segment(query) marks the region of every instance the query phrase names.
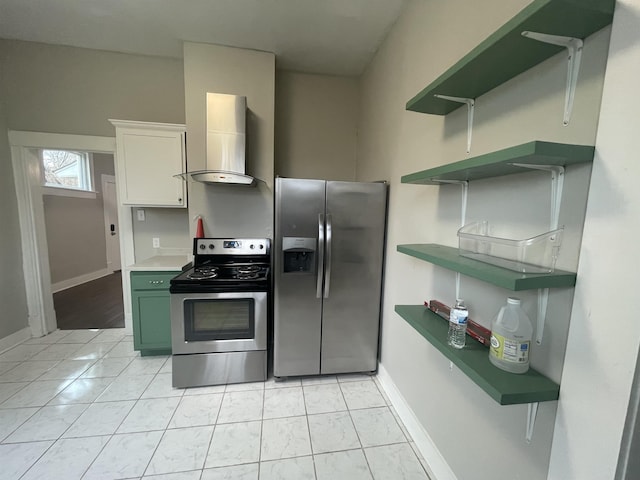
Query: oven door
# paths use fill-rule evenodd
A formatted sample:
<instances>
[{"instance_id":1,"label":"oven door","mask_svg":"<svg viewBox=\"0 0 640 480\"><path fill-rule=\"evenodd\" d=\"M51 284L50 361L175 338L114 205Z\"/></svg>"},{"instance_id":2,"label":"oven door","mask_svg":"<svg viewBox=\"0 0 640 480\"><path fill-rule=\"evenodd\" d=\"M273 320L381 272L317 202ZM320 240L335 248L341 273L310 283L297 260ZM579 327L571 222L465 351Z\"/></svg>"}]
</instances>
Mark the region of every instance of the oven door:
<instances>
[{"instance_id":1,"label":"oven door","mask_svg":"<svg viewBox=\"0 0 640 480\"><path fill-rule=\"evenodd\" d=\"M172 350L173 354L182 354L249 351L256 350L266 350L267 342L267 292L227 292L225 293L171 293L171 306Z\"/></svg>"}]
</instances>

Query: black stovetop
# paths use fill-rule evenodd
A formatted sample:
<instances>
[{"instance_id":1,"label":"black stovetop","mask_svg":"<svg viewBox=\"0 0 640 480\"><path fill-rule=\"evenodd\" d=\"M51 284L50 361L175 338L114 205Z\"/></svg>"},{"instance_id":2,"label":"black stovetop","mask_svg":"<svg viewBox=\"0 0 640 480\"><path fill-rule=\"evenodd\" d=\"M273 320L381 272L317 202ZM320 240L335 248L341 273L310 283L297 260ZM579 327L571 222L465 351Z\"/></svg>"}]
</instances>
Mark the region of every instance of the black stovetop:
<instances>
[{"instance_id":1,"label":"black stovetop","mask_svg":"<svg viewBox=\"0 0 640 480\"><path fill-rule=\"evenodd\" d=\"M185 269L177 276L170 280L170 293L250 291L267 291L270 284L270 266L269 239L194 239L194 258L193 265Z\"/></svg>"}]
</instances>

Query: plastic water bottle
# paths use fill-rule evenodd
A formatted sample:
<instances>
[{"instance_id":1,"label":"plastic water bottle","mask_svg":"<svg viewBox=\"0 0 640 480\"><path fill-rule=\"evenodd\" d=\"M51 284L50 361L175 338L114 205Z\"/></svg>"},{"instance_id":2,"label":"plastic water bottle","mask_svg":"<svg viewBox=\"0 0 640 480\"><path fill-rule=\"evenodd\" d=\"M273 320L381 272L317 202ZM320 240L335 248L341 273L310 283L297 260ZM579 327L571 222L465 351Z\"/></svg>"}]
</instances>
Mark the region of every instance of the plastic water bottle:
<instances>
[{"instance_id":1,"label":"plastic water bottle","mask_svg":"<svg viewBox=\"0 0 640 480\"><path fill-rule=\"evenodd\" d=\"M489 354L489 359L493 365L503 370L513 373L522 374L527 372L529 368L529 353L533 331L531 321L520 305L520 298L509 297L506 304L500 310L492 324L491 344Z\"/></svg>"},{"instance_id":2,"label":"plastic water bottle","mask_svg":"<svg viewBox=\"0 0 640 480\"><path fill-rule=\"evenodd\" d=\"M450 310L449 321L448 339L447 337L448 344L458 349L464 348L466 341L466 335L468 311L462 299L456 299L455 306Z\"/></svg>"}]
</instances>

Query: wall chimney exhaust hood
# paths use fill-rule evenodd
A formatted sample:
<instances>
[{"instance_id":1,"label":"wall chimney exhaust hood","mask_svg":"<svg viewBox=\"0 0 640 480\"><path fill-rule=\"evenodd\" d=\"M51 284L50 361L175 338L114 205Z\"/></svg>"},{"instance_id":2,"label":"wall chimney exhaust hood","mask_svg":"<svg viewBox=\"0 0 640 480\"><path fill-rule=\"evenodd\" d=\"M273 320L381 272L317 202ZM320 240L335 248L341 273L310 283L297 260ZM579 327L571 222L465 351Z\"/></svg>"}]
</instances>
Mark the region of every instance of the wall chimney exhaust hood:
<instances>
[{"instance_id":1,"label":"wall chimney exhaust hood","mask_svg":"<svg viewBox=\"0 0 640 480\"><path fill-rule=\"evenodd\" d=\"M250 186L255 184L255 179L245 174L246 101L246 96L241 96L207 92L206 97L206 165L204 170L187 172L194 181L210 184L232 184Z\"/></svg>"}]
</instances>

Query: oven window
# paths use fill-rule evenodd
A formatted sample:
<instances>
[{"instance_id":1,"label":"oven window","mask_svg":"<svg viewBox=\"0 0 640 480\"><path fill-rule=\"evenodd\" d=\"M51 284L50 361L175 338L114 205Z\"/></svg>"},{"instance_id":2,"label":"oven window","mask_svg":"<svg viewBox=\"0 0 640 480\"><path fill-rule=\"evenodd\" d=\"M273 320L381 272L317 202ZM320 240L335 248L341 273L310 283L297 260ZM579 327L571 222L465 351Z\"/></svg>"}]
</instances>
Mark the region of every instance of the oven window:
<instances>
[{"instance_id":1,"label":"oven window","mask_svg":"<svg viewBox=\"0 0 640 480\"><path fill-rule=\"evenodd\" d=\"M241 298L239 299L204 299L188 300L184 302L185 318L185 341L233 340L238 339L251 339L255 337L254 298Z\"/></svg>"}]
</instances>

